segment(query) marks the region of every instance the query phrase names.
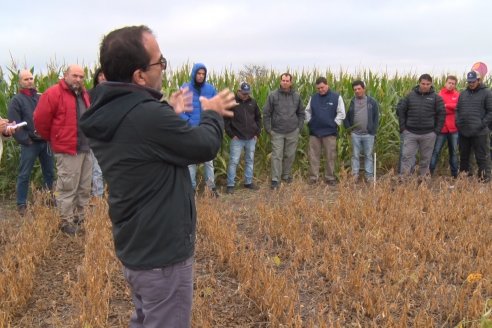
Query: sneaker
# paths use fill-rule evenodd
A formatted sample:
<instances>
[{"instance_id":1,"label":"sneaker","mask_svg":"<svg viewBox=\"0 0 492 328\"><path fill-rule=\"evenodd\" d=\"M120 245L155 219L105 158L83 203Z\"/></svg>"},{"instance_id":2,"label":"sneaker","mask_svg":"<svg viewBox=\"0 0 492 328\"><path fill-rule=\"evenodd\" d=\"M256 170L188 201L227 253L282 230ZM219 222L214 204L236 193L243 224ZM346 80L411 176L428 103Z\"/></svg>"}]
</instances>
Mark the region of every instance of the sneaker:
<instances>
[{"instance_id":1,"label":"sneaker","mask_svg":"<svg viewBox=\"0 0 492 328\"><path fill-rule=\"evenodd\" d=\"M259 187L253 183L249 183L251 184L244 184L244 188L256 191L257 190L259 190Z\"/></svg>"},{"instance_id":2,"label":"sneaker","mask_svg":"<svg viewBox=\"0 0 492 328\"><path fill-rule=\"evenodd\" d=\"M277 190L279 188L279 184L278 181L271 181L271 189L273 190Z\"/></svg>"},{"instance_id":3,"label":"sneaker","mask_svg":"<svg viewBox=\"0 0 492 328\"><path fill-rule=\"evenodd\" d=\"M286 178L282 178L282 181L288 184L292 183L293 180L292 177L288 177Z\"/></svg>"},{"instance_id":4,"label":"sneaker","mask_svg":"<svg viewBox=\"0 0 492 328\"><path fill-rule=\"evenodd\" d=\"M308 183L309 185L313 185L317 184L318 180L317 182L317 179L313 178L309 178Z\"/></svg>"},{"instance_id":5,"label":"sneaker","mask_svg":"<svg viewBox=\"0 0 492 328\"><path fill-rule=\"evenodd\" d=\"M216 187L214 187L211 189L212 197L215 198L219 198L220 195L219 194L217 191Z\"/></svg>"},{"instance_id":6,"label":"sneaker","mask_svg":"<svg viewBox=\"0 0 492 328\"><path fill-rule=\"evenodd\" d=\"M19 215L23 217L23 215L24 217L27 211L27 205L25 204L20 204L18 205L17 206L17 210Z\"/></svg>"},{"instance_id":7,"label":"sneaker","mask_svg":"<svg viewBox=\"0 0 492 328\"><path fill-rule=\"evenodd\" d=\"M71 236L75 236L77 233L79 229L80 228L76 225L68 223L63 223L60 228L61 231L66 234Z\"/></svg>"},{"instance_id":8,"label":"sneaker","mask_svg":"<svg viewBox=\"0 0 492 328\"><path fill-rule=\"evenodd\" d=\"M326 180L326 184L328 184L330 186L335 186L337 185L337 181L335 180Z\"/></svg>"},{"instance_id":9,"label":"sneaker","mask_svg":"<svg viewBox=\"0 0 492 328\"><path fill-rule=\"evenodd\" d=\"M226 194L233 194L234 192L234 186L227 186L226 190Z\"/></svg>"},{"instance_id":10,"label":"sneaker","mask_svg":"<svg viewBox=\"0 0 492 328\"><path fill-rule=\"evenodd\" d=\"M75 218L74 216L73 222L76 226L80 226L84 224L85 218L83 217L76 216Z\"/></svg>"}]
</instances>

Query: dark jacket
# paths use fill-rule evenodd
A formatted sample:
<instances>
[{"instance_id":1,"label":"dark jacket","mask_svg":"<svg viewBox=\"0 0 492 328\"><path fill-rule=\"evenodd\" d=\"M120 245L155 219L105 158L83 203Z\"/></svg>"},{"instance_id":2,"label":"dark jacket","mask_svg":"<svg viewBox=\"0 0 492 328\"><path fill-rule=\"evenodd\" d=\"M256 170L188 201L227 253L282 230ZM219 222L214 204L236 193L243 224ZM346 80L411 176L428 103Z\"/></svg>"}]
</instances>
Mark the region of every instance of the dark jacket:
<instances>
[{"instance_id":1,"label":"dark jacket","mask_svg":"<svg viewBox=\"0 0 492 328\"><path fill-rule=\"evenodd\" d=\"M292 89L288 91L283 91L282 89L278 89L269 93L263 109L263 114L264 126L267 133L273 131L278 133L285 134L292 132L297 128L301 130L304 124L305 110L301 102L300 94Z\"/></svg>"},{"instance_id":2,"label":"dark jacket","mask_svg":"<svg viewBox=\"0 0 492 328\"><path fill-rule=\"evenodd\" d=\"M460 93L456 109L456 124L461 135L468 137L483 135L488 134L492 123L492 91L482 84L481 84L474 90L466 89Z\"/></svg>"},{"instance_id":3,"label":"dark jacket","mask_svg":"<svg viewBox=\"0 0 492 328\"><path fill-rule=\"evenodd\" d=\"M8 106L8 117L9 121L14 121L18 123L25 121L28 125L18 129L13 136L18 143L22 145L29 145L33 142L45 142L35 131L33 118L33 114L40 97L35 89L23 89L22 91L13 97Z\"/></svg>"},{"instance_id":4,"label":"dark jacket","mask_svg":"<svg viewBox=\"0 0 492 328\"><path fill-rule=\"evenodd\" d=\"M367 112L368 116L367 123L367 133L371 135L376 135L379 123L379 106L376 100L370 96L366 96L367 98ZM344 121L344 125L346 128L350 128L354 126L355 106L354 99L353 97L350 103L348 112L346 117Z\"/></svg>"},{"instance_id":5,"label":"dark jacket","mask_svg":"<svg viewBox=\"0 0 492 328\"><path fill-rule=\"evenodd\" d=\"M193 111L189 112L185 112L180 115L183 119L187 121L191 126L195 126L199 125L200 121L200 117L202 112L202 108L199 99L202 96L209 99L213 97L217 94L216 90L211 84L206 82L207 76L207 70L204 64L197 63L193 65L193 66L190 78L190 82L183 84L181 88L188 87L193 94L193 98L192 102L193 106ZM205 69L205 78L203 84L198 85L195 80L197 72L201 69Z\"/></svg>"},{"instance_id":6,"label":"dark jacket","mask_svg":"<svg viewBox=\"0 0 492 328\"><path fill-rule=\"evenodd\" d=\"M114 242L117 256L126 267L138 270L159 268L183 261L193 255L195 243L196 213L193 191L187 166L211 160L215 157L220 147L223 135L223 119L214 111L203 111L199 127L192 127L180 118L167 103L158 101L162 96L159 92L132 84L107 82L95 88L94 101L90 109L81 118L81 128L89 139L91 147L97 159L109 188L109 214L112 222Z\"/></svg>"},{"instance_id":7,"label":"dark jacket","mask_svg":"<svg viewBox=\"0 0 492 328\"><path fill-rule=\"evenodd\" d=\"M259 108L255 100L250 97L244 101L236 95L236 102L239 104L232 109L234 117L224 119L225 125L225 131L230 138L236 137L242 140L249 140L256 136L259 136L261 129L261 116Z\"/></svg>"},{"instance_id":8,"label":"dark jacket","mask_svg":"<svg viewBox=\"0 0 492 328\"><path fill-rule=\"evenodd\" d=\"M397 112L399 116L399 120L400 132L407 130L412 133L417 134L424 134L432 132L439 134L443 128L446 113L444 107L442 98L436 94L432 86L428 93L421 93L418 84L408 95L399 102Z\"/></svg>"}]
</instances>

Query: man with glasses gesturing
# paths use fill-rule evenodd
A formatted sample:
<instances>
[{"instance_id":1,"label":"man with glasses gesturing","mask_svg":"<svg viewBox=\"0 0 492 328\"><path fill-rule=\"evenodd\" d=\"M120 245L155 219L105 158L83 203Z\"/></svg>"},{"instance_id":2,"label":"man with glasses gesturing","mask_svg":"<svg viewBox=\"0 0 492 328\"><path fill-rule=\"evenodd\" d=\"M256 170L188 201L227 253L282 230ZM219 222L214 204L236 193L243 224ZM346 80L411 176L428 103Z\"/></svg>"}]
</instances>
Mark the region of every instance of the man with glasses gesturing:
<instances>
[{"instance_id":1,"label":"man with glasses gesturing","mask_svg":"<svg viewBox=\"0 0 492 328\"><path fill-rule=\"evenodd\" d=\"M224 126L222 116L233 115L227 110L235 105L234 94L225 89L210 99L199 98L203 110L199 125L192 127L176 114L191 110L191 93L185 89L172 94L168 102L161 102L162 75L167 63L151 30L145 26L130 26L113 31L104 37L100 49L100 63L107 82L98 86L95 91L94 101L88 112L82 117L81 126L100 165L109 188L108 203L116 254L123 265L124 275L131 289L135 310L130 319L130 327L190 327L193 289L193 271L196 225L196 213L194 193L187 165L209 161L215 157L221 145Z\"/></svg>"}]
</instances>

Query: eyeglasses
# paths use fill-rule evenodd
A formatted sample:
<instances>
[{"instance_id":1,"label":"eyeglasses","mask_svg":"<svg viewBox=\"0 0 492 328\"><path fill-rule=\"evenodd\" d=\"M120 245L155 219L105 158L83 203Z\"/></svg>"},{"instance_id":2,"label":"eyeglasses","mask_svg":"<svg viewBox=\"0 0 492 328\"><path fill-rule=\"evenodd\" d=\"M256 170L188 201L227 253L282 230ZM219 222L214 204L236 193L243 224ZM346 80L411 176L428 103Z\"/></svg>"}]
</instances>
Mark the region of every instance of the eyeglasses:
<instances>
[{"instance_id":1,"label":"eyeglasses","mask_svg":"<svg viewBox=\"0 0 492 328\"><path fill-rule=\"evenodd\" d=\"M165 57L164 58L162 54L161 55L159 61L155 63L149 64L148 67L156 65L161 65L161 67L163 71L166 70L167 66L167 61Z\"/></svg>"}]
</instances>

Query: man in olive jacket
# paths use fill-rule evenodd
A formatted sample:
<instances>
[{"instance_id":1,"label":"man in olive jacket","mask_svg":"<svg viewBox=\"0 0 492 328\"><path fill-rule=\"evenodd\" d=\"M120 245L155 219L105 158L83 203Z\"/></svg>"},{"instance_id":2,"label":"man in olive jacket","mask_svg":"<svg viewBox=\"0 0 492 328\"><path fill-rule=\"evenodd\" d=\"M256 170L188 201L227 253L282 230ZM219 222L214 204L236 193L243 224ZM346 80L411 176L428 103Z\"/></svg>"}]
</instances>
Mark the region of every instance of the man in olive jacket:
<instances>
[{"instance_id":1,"label":"man in olive jacket","mask_svg":"<svg viewBox=\"0 0 492 328\"><path fill-rule=\"evenodd\" d=\"M280 88L271 92L268 96L263 109L264 129L271 137L272 148L271 165L271 189L277 189L281 179L289 184L292 180L291 171L295 156L300 132L304 124L305 111L299 93L292 89L292 75L284 72L281 76Z\"/></svg>"},{"instance_id":2,"label":"man in olive jacket","mask_svg":"<svg viewBox=\"0 0 492 328\"><path fill-rule=\"evenodd\" d=\"M429 174L429 167L436 138L440 132L444 124L445 116L445 111L442 98L436 94L432 85L432 77L428 74L424 74L419 77L419 84L403 99L399 102L397 112L399 116L399 121L400 131L403 135L403 142L401 168L402 175L409 175L412 169L412 165L415 161L417 151L420 151L419 171L419 175L422 176Z\"/></svg>"},{"instance_id":3,"label":"man in olive jacket","mask_svg":"<svg viewBox=\"0 0 492 328\"><path fill-rule=\"evenodd\" d=\"M478 177L488 182L490 178L489 132L492 121L492 91L483 84L479 72L472 71L467 74L467 88L460 93L456 109L456 123L459 133L460 163L460 167L459 171L471 174L469 161L471 150L473 149L478 167Z\"/></svg>"}]
</instances>

